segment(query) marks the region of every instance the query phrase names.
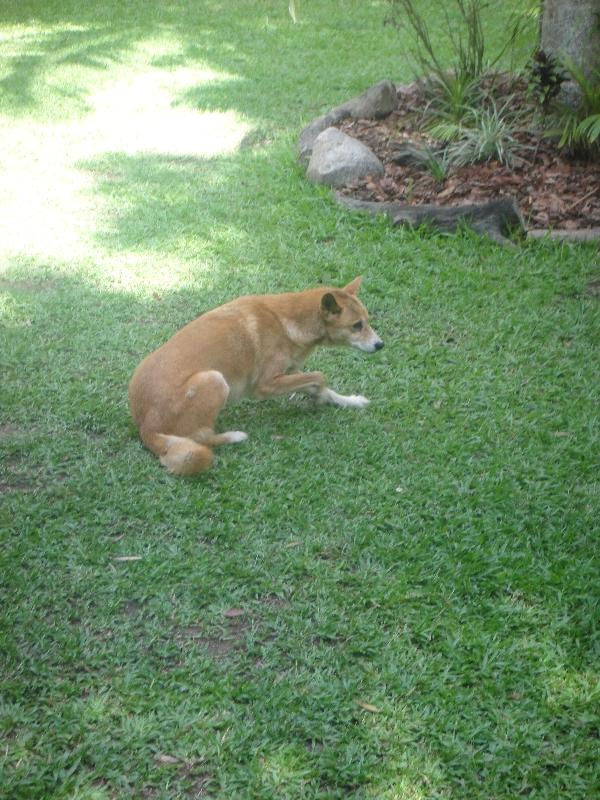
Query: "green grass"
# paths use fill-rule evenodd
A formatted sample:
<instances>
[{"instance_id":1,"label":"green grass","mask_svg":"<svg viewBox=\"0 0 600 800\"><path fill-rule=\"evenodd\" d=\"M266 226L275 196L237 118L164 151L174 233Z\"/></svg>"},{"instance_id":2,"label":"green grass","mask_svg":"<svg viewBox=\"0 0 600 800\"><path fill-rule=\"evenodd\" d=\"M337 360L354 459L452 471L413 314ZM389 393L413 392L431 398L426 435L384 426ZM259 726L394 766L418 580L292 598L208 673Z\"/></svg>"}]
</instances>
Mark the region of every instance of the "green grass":
<instances>
[{"instance_id":1,"label":"green grass","mask_svg":"<svg viewBox=\"0 0 600 800\"><path fill-rule=\"evenodd\" d=\"M393 30L382 26L386 3L298 2L299 22L293 25L284 2L29 2L2 9L0 72L0 450L0 665L0 796L7 800L143 798L426 800L433 798L592 798L600 792L598 353L600 323L597 249L542 242L507 250L472 235L445 237L394 230L385 221L346 213L326 191L307 183L295 161L300 126L381 78L410 79ZM348 351L323 350L310 359L340 392L366 394L372 403L364 412L314 407L300 398L227 408L220 426L248 431L247 444L219 450L213 470L196 479L170 478L138 442L127 408L127 382L140 359L195 315L241 293L299 289L322 282L340 284L364 274L363 297L387 348L371 357Z\"/></svg>"}]
</instances>

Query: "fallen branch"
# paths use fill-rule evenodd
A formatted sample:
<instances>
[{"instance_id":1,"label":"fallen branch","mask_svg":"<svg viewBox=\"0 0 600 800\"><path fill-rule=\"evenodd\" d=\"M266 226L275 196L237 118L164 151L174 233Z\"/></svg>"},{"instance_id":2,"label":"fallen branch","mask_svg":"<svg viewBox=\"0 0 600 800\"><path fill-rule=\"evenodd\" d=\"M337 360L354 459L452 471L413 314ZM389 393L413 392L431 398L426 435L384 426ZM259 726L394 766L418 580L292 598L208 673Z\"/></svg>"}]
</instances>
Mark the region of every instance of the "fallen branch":
<instances>
[{"instance_id":1,"label":"fallen branch","mask_svg":"<svg viewBox=\"0 0 600 800\"><path fill-rule=\"evenodd\" d=\"M467 225L480 234L486 235L498 243L504 245L514 245L507 235L515 232L524 233L524 225L516 203L512 198L504 198L486 203L457 206L409 205L393 202L374 202L358 200L337 193L336 200L348 208L373 214L385 213L395 225L408 225L414 228L424 225L430 225L435 229L447 232L454 232L462 226Z\"/></svg>"}]
</instances>

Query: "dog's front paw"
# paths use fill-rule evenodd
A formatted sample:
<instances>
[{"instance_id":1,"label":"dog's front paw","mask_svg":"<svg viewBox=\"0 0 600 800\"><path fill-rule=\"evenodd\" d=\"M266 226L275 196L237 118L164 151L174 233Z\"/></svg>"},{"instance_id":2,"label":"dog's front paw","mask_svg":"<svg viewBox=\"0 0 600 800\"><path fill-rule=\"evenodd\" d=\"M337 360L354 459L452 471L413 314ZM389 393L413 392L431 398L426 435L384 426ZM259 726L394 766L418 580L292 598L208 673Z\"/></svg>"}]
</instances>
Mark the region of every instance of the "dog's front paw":
<instances>
[{"instance_id":1,"label":"dog's front paw","mask_svg":"<svg viewBox=\"0 0 600 800\"><path fill-rule=\"evenodd\" d=\"M230 431L222 435L227 437L227 443L240 443L245 441L248 439L248 435L242 431Z\"/></svg>"},{"instance_id":2,"label":"dog's front paw","mask_svg":"<svg viewBox=\"0 0 600 800\"><path fill-rule=\"evenodd\" d=\"M365 397L361 395L352 395L344 397L345 403L344 403L347 407L360 409L366 407L370 401Z\"/></svg>"},{"instance_id":3,"label":"dog's front paw","mask_svg":"<svg viewBox=\"0 0 600 800\"><path fill-rule=\"evenodd\" d=\"M322 390L317 399L319 403L329 403L340 407L353 408L363 408L369 404L369 400L363 396L359 395L351 395L349 396L341 395L326 387Z\"/></svg>"}]
</instances>

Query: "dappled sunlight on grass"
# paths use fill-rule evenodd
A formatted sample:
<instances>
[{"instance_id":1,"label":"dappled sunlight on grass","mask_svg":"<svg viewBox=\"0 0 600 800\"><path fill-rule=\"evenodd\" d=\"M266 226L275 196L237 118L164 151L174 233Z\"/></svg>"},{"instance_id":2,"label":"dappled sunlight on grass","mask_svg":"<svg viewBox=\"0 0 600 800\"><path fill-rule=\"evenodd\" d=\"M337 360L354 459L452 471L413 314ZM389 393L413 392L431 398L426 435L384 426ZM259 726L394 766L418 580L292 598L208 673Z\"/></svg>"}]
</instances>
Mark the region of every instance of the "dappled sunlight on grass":
<instances>
[{"instance_id":1,"label":"dappled sunlight on grass","mask_svg":"<svg viewBox=\"0 0 600 800\"><path fill-rule=\"evenodd\" d=\"M251 127L233 112L200 113L176 104L179 95L190 87L216 80L223 80L224 76L211 70L189 68L165 69L145 66L141 68L127 70L89 97L93 111L85 121L82 137L95 153L108 151L129 154L142 152L167 153L182 155L213 156L235 150Z\"/></svg>"},{"instance_id":2,"label":"dappled sunlight on grass","mask_svg":"<svg viewBox=\"0 0 600 800\"><path fill-rule=\"evenodd\" d=\"M171 256L153 256L150 269L148 256L144 254L128 253L117 258L107 259L103 276L107 290L117 292L134 293L140 296L149 296L155 301L160 301L164 294L174 290L184 290L191 287L197 290L211 285L215 265L209 260L195 260L192 264L187 260Z\"/></svg>"},{"instance_id":3,"label":"dappled sunlight on grass","mask_svg":"<svg viewBox=\"0 0 600 800\"><path fill-rule=\"evenodd\" d=\"M7 122L0 123L0 148L3 154L3 169L0 175L0 256L5 257L19 253L68 259L87 253L90 228L93 229L95 204L88 196L94 186L90 177L76 168L72 162L73 142L69 136L68 125L46 125L42 123Z\"/></svg>"},{"instance_id":4,"label":"dappled sunlight on grass","mask_svg":"<svg viewBox=\"0 0 600 800\"><path fill-rule=\"evenodd\" d=\"M548 677L547 690L547 702L550 707L556 709L566 708L575 706L581 710L582 717L579 724L593 723L594 717L591 713L593 708L597 708L600 697L600 675L598 671L565 669L559 671L551 672Z\"/></svg>"},{"instance_id":5,"label":"dappled sunlight on grass","mask_svg":"<svg viewBox=\"0 0 600 800\"><path fill-rule=\"evenodd\" d=\"M51 64L50 77L46 74L46 100L50 101L55 91L68 93L72 70L76 73L73 84L86 82L86 93L78 92L78 108L85 107L85 114L64 120L0 116L0 150L3 155L3 169L0 178L0 257L20 253L66 260L102 256L94 236L109 208L95 190L94 176L80 166L80 162L96 158L108 152L117 152L129 155L148 153L205 158L233 152L250 130L250 124L233 111L201 113L179 103L182 94L200 84L236 77L204 68L175 67L167 69L150 64L154 57L166 58L176 45L170 38L141 40L128 54L128 65L102 64L100 70L73 64ZM36 58L36 45L42 47L48 36L57 34L58 28L49 30L6 28L4 36L13 49L23 48L22 58ZM26 70L31 92L37 91L35 71L31 65ZM73 26L65 26L63 33L73 32Z\"/></svg>"}]
</instances>

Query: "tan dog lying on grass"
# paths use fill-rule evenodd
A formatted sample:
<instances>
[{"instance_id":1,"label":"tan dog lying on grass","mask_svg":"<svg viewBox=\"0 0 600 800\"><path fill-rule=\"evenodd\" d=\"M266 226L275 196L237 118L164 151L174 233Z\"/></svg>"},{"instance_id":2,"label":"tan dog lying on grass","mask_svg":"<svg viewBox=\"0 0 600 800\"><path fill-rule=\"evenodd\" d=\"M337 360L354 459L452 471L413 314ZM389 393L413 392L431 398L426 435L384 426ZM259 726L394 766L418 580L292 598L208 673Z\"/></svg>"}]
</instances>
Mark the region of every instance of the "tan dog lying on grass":
<instances>
[{"instance_id":1,"label":"tan dog lying on grass","mask_svg":"<svg viewBox=\"0 0 600 800\"><path fill-rule=\"evenodd\" d=\"M320 372L298 372L300 367L316 346L352 346L369 353L383 348L383 342L369 326L367 311L356 295L363 278L358 277L343 289L319 288L293 293L242 297L201 315L143 360L134 373L129 388L130 408L142 440L172 474L187 475L206 470L213 461L212 447L244 441L248 436L242 431L213 432L217 416L226 403L249 397L259 399L298 392L311 395L317 402L362 409L369 401L360 395L342 396L327 387L325 376Z\"/></svg>"}]
</instances>

